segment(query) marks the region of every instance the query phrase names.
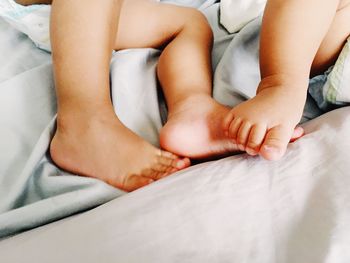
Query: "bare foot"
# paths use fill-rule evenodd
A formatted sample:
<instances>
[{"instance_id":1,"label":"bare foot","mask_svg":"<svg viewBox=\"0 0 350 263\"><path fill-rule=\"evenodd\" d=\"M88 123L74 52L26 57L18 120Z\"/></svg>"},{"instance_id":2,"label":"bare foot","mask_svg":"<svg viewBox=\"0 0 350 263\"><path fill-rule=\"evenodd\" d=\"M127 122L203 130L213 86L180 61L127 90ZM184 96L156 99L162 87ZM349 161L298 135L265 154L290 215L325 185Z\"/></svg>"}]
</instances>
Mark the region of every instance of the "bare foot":
<instances>
[{"instance_id":1,"label":"bare foot","mask_svg":"<svg viewBox=\"0 0 350 263\"><path fill-rule=\"evenodd\" d=\"M109 118L104 115L98 115L104 117L76 118L68 122L58 121L58 127L55 135L51 143L50 150L51 156L54 162L60 167L68 171L79 175L97 178L102 180L114 186L127 191L131 191L149 184L172 173L190 166L190 162L188 158L182 159L171 153L158 149L136 135L128 129L118 120L114 114L108 114Z\"/></svg>"},{"instance_id":2,"label":"bare foot","mask_svg":"<svg viewBox=\"0 0 350 263\"><path fill-rule=\"evenodd\" d=\"M175 105L169 113L167 122L160 132L160 144L165 149L179 155L199 159L213 157L239 151L235 143L227 137L222 129L222 123L226 115L229 113L230 109L218 103L208 95L199 95L197 96L192 96L187 99L182 101Z\"/></svg>"},{"instance_id":3,"label":"bare foot","mask_svg":"<svg viewBox=\"0 0 350 263\"><path fill-rule=\"evenodd\" d=\"M290 85L276 85L275 80L267 79L260 82L258 93L255 97L239 105L232 109L225 119L224 124L224 129L230 138L237 142L239 149L246 152L251 155L255 155L259 154L264 158L268 160L278 160L283 156L287 148L289 141L297 139L303 135L303 129L299 127L295 128L301 118L306 98L306 92L300 86L294 84Z\"/></svg>"}]
</instances>

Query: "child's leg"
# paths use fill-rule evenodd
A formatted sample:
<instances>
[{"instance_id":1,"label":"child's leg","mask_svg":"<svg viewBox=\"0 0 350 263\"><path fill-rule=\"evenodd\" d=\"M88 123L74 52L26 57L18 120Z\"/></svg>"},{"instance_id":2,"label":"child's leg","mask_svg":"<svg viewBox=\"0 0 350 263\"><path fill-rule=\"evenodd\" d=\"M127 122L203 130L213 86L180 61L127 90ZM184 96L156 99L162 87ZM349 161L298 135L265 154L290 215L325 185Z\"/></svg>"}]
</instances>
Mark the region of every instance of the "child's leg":
<instances>
[{"instance_id":1,"label":"child's leg","mask_svg":"<svg viewBox=\"0 0 350 263\"><path fill-rule=\"evenodd\" d=\"M335 63L345 43L347 38L350 34L350 0L342 0L339 4L336 14L328 31L325 37L322 41L320 48L318 50L315 58L312 65L311 72L312 76L325 72L329 67Z\"/></svg>"},{"instance_id":2,"label":"child's leg","mask_svg":"<svg viewBox=\"0 0 350 263\"><path fill-rule=\"evenodd\" d=\"M315 72L326 69L336 58L350 32L350 14L349 1L329 0L287 0L269 0L264 15L261 36L260 61L262 81L259 85L257 96L250 100L234 108L226 118L224 125L230 136L240 144L241 149L245 149L248 153L254 155L258 153L268 160L275 160L281 158L285 151L294 129L300 120L305 102L308 82L312 64Z\"/></svg>"},{"instance_id":3,"label":"child's leg","mask_svg":"<svg viewBox=\"0 0 350 263\"><path fill-rule=\"evenodd\" d=\"M211 88L212 82L210 57L212 42L212 32L204 16L197 10L172 5L160 4L153 1L135 0L126 2L121 15L120 26L116 43L116 50L128 47L156 47L165 46L158 64L158 76L164 92L169 110L168 121L161 133L161 146L165 149L180 155L192 157L205 157L237 150L236 145L226 138L223 131L219 128L229 109L218 104L211 97Z\"/></svg>"},{"instance_id":4,"label":"child's leg","mask_svg":"<svg viewBox=\"0 0 350 263\"><path fill-rule=\"evenodd\" d=\"M114 44L122 1L112 0L72 0L66 1L54 0L52 7L52 42L54 69L58 102L57 130L50 147L51 155L56 164L69 171L82 175L94 177L101 179L112 185L130 191L145 185L189 165L188 159L181 159L170 153L157 149L136 135L124 126L115 115L111 102L109 90L109 64ZM139 21L141 31L143 21Z\"/></svg>"}]
</instances>

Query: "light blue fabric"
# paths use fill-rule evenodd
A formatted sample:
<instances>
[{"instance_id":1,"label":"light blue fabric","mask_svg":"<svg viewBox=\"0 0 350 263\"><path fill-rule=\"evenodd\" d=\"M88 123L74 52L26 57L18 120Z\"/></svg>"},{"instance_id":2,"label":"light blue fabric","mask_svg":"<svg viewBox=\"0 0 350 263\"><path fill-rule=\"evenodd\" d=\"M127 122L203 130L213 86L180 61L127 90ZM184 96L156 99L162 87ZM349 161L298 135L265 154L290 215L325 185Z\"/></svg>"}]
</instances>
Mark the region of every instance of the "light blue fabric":
<instances>
[{"instance_id":1,"label":"light blue fabric","mask_svg":"<svg viewBox=\"0 0 350 263\"><path fill-rule=\"evenodd\" d=\"M325 111L328 111L340 107L350 105L350 41L349 37L341 52L334 66L333 66L324 74L316 77L310 81L310 86L309 91L311 95L315 100L320 108Z\"/></svg>"},{"instance_id":2,"label":"light blue fabric","mask_svg":"<svg viewBox=\"0 0 350 263\"><path fill-rule=\"evenodd\" d=\"M328 111L334 109L335 105L331 103L325 98L324 94L325 88L325 84L327 83L328 77L333 68L333 66L330 68L323 74L316 76L310 80L309 89L309 93L311 96L315 101L320 109L324 111Z\"/></svg>"},{"instance_id":3,"label":"light blue fabric","mask_svg":"<svg viewBox=\"0 0 350 263\"><path fill-rule=\"evenodd\" d=\"M23 34L15 30L0 18L0 182L0 238L48 223L91 208L123 195L123 192L95 179L75 176L59 169L53 164L47 152L54 128L56 109L56 100L53 81L50 54L39 49ZM126 126L142 137L154 144L158 145L158 132L162 125L159 109L165 114L164 102L158 98L156 75L156 65L160 52L153 49L138 49L118 52L114 53L111 65L112 95L116 113ZM182 1L178 0L177 4L186 4L200 8L206 15L213 29L215 38L213 54L214 84L214 98L224 104L233 106L254 95L260 78L258 62L258 43L261 18L253 21L237 34L230 35L218 22L219 12L219 4L212 0L194 0ZM314 118L322 113L310 98L305 109L304 120Z\"/></svg>"},{"instance_id":4,"label":"light blue fabric","mask_svg":"<svg viewBox=\"0 0 350 263\"><path fill-rule=\"evenodd\" d=\"M49 24L50 16L50 5L39 5L23 6L17 3L13 0L0 0L0 16L13 26L15 28L29 36L33 41L39 48L51 52L49 29L50 23Z\"/></svg>"}]
</instances>

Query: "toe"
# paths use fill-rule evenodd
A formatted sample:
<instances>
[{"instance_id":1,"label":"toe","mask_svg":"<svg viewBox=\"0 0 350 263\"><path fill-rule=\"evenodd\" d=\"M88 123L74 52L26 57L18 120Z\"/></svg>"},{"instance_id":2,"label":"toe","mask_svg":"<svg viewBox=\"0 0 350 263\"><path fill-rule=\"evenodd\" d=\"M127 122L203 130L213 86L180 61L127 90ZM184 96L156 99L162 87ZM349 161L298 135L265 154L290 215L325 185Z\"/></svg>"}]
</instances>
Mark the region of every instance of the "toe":
<instances>
[{"instance_id":1,"label":"toe","mask_svg":"<svg viewBox=\"0 0 350 263\"><path fill-rule=\"evenodd\" d=\"M260 150L260 155L264 158L268 160L278 160L283 156L285 152L290 139L291 138L292 130L282 126L277 126L272 128L266 133L265 139L262 146Z\"/></svg>"},{"instance_id":2,"label":"toe","mask_svg":"<svg viewBox=\"0 0 350 263\"><path fill-rule=\"evenodd\" d=\"M190 159L188 158L185 158L177 160L175 165L174 168L181 170L186 168L190 166Z\"/></svg>"},{"instance_id":3,"label":"toe","mask_svg":"<svg viewBox=\"0 0 350 263\"><path fill-rule=\"evenodd\" d=\"M190 166L190 159L188 158L181 158L169 152L161 150L159 155L158 156L158 163L159 163L164 166L178 169L180 170L181 169L188 168L186 167Z\"/></svg>"},{"instance_id":4,"label":"toe","mask_svg":"<svg viewBox=\"0 0 350 263\"><path fill-rule=\"evenodd\" d=\"M154 180L150 178L138 175L130 175L126 177L121 187L118 187L125 191L130 192L145 186L150 184L155 181Z\"/></svg>"},{"instance_id":5,"label":"toe","mask_svg":"<svg viewBox=\"0 0 350 263\"><path fill-rule=\"evenodd\" d=\"M231 110L226 116L224 119L223 124L223 130L226 132L230 131L229 130L230 124L233 122L234 118L234 112Z\"/></svg>"},{"instance_id":6,"label":"toe","mask_svg":"<svg viewBox=\"0 0 350 263\"><path fill-rule=\"evenodd\" d=\"M178 157L178 156L170 152L162 150L159 149L159 151L158 155L160 158L174 160L172 159L177 159Z\"/></svg>"},{"instance_id":7,"label":"toe","mask_svg":"<svg viewBox=\"0 0 350 263\"><path fill-rule=\"evenodd\" d=\"M238 146L241 151L245 151L247 141L248 141L249 134L252 126L249 122L245 121L240 125L240 127L237 134L237 142Z\"/></svg>"},{"instance_id":8,"label":"toe","mask_svg":"<svg viewBox=\"0 0 350 263\"><path fill-rule=\"evenodd\" d=\"M231 122L228 133L229 138L233 139L233 140L237 141L237 137L239 129L242 123L242 119L238 118L236 118Z\"/></svg>"},{"instance_id":9,"label":"toe","mask_svg":"<svg viewBox=\"0 0 350 263\"><path fill-rule=\"evenodd\" d=\"M172 167L176 166L177 161L181 159L177 156L171 153L166 151L160 150L160 154L157 157L157 162L162 165L165 166L170 167L168 166Z\"/></svg>"},{"instance_id":10,"label":"toe","mask_svg":"<svg viewBox=\"0 0 350 263\"><path fill-rule=\"evenodd\" d=\"M155 173L163 173L167 172L168 168L172 166L170 166L164 165L160 163L158 163L154 164L151 168L151 170ZM152 176L152 175L150 176L146 176L148 177L155 178L153 177ZM143 175L145 176L147 175Z\"/></svg>"},{"instance_id":11,"label":"toe","mask_svg":"<svg viewBox=\"0 0 350 263\"><path fill-rule=\"evenodd\" d=\"M145 169L141 170L143 171L138 175L140 176L151 179L155 181L157 179L157 175L159 172L163 172L160 170L166 170L160 166L154 165L152 167Z\"/></svg>"},{"instance_id":12,"label":"toe","mask_svg":"<svg viewBox=\"0 0 350 263\"><path fill-rule=\"evenodd\" d=\"M305 133L304 129L301 127L299 126L295 128L291 138L290 142L293 142L297 140L302 137Z\"/></svg>"},{"instance_id":13,"label":"toe","mask_svg":"<svg viewBox=\"0 0 350 263\"><path fill-rule=\"evenodd\" d=\"M257 155L262 144L267 130L266 126L261 124L256 124L251 128L247 143L246 148L247 153L251 155Z\"/></svg>"}]
</instances>

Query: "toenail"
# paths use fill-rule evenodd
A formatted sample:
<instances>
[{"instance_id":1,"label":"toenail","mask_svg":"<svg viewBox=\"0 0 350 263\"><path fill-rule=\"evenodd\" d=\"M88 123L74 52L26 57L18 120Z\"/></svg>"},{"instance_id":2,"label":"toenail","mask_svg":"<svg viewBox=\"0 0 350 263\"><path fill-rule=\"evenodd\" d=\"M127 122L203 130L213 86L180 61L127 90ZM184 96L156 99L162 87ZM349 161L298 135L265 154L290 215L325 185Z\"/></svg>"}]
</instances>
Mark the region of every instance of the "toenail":
<instances>
[{"instance_id":1,"label":"toenail","mask_svg":"<svg viewBox=\"0 0 350 263\"><path fill-rule=\"evenodd\" d=\"M181 160L176 163L176 168L180 169L184 167L185 163L183 160Z\"/></svg>"},{"instance_id":2,"label":"toenail","mask_svg":"<svg viewBox=\"0 0 350 263\"><path fill-rule=\"evenodd\" d=\"M238 146L239 150L244 151L245 149L245 148L242 144L238 144Z\"/></svg>"},{"instance_id":3,"label":"toenail","mask_svg":"<svg viewBox=\"0 0 350 263\"><path fill-rule=\"evenodd\" d=\"M257 151L253 150L255 149L249 148L247 146L246 151L247 153L251 155L256 155L257 153Z\"/></svg>"},{"instance_id":4,"label":"toenail","mask_svg":"<svg viewBox=\"0 0 350 263\"><path fill-rule=\"evenodd\" d=\"M277 148L273 146L265 145L264 148L266 151L276 151L277 149Z\"/></svg>"}]
</instances>

